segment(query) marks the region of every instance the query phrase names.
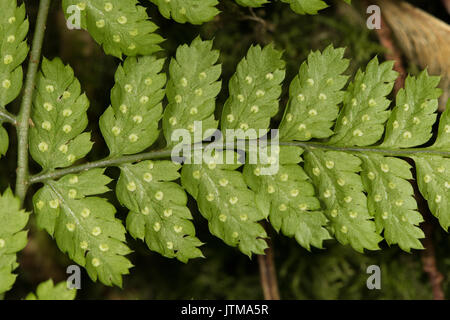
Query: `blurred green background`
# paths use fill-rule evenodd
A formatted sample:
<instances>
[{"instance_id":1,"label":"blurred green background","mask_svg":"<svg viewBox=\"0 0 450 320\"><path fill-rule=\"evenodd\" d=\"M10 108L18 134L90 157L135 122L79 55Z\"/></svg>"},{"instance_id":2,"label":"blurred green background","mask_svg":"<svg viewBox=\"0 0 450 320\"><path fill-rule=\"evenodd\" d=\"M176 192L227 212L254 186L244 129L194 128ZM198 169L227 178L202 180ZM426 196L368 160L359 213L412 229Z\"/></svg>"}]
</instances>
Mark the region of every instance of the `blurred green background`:
<instances>
[{"instance_id":1,"label":"blurred green background","mask_svg":"<svg viewBox=\"0 0 450 320\"><path fill-rule=\"evenodd\" d=\"M288 85L311 50L323 49L330 44L347 47L346 56L352 59L349 75L377 55L383 60L383 52L374 33L365 28L363 16L354 13L344 4L337 3L316 16L299 16L292 12L287 5L278 2L254 11L265 23L252 20L249 9L237 6L233 0L222 0L219 8L222 12L215 20L202 26L182 25L163 18L154 6L147 1L141 1L154 21L160 28L159 32L165 39L163 56L172 57L178 45L191 42L199 33L204 39L214 39L215 48L220 50L223 67L223 89L217 102L219 112L227 96L227 84L238 62L245 54L251 44L275 42L277 48L284 50L284 58L287 63L287 73L281 105L286 104ZM332 241L326 242L326 249L309 252L290 239L271 231L281 297L285 299L430 299L432 295L428 277L423 271L418 250L409 254L383 243L383 251L363 255ZM123 289L106 287L92 282L83 270L82 289L78 294L78 299L259 299L263 298L256 258L250 259L209 234L206 220L201 217L194 202L189 199L199 237L205 244L203 248L206 259L198 259L185 264L164 258L148 250L144 244L129 237L128 242L134 252L129 256L135 266L124 280ZM114 83L114 73L120 61L104 54L99 46L84 31L70 31L66 29L59 1L53 1L43 52L48 59L59 56L73 68L91 102L89 112L90 124L88 130L92 131L95 144L88 160L95 160L107 155L107 150L98 130L98 118L110 104L109 93ZM37 230L33 216L30 222L30 242L19 256L19 276L13 290L5 295L7 299L21 299L40 282L50 278L60 282L66 278L65 268L72 263L57 247L46 232ZM433 217L434 231L433 236L439 268L445 278L442 286L449 297L450 259L447 254L450 247L450 238L438 225ZM15 178L15 134L10 130L12 142L7 157L0 160L0 190L4 190ZM366 286L366 268L373 264L380 265L382 273L382 290L368 290ZM444 20L446 14L439 1L410 1ZM37 12L38 1L26 1L32 29ZM118 209L118 217L124 219L127 212L121 208L111 191L108 196ZM118 171L108 168L110 177L117 177ZM414 66L407 66L410 73L418 72ZM9 109L16 112L19 99ZM274 120L274 126L280 119L280 113ZM32 170L36 172L40 169L36 165Z\"/></svg>"}]
</instances>

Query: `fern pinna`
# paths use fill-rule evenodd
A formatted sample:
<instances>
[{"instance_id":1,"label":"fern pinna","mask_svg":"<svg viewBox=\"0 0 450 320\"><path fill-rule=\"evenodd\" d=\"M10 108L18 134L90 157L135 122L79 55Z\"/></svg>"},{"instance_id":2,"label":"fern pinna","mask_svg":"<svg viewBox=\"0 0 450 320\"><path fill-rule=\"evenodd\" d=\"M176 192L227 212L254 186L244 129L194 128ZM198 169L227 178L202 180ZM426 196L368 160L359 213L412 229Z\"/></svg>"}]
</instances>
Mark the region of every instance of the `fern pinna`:
<instances>
[{"instance_id":1,"label":"fern pinna","mask_svg":"<svg viewBox=\"0 0 450 320\"><path fill-rule=\"evenodd\" d=\"M384 238L389 246L396 244L405 251L423 248L420 239L425 236L419 225L423 221L409 180L415 180L431 211L446 231L450 224L450 110L445 111L440 118L437 137L431 136L432 128L437 122L438 77L429 76L426 71L415 77L408 77L405 86L396 96L394 107L389 99L397 75L391 62L381 63L375 58L351 80L345 75L349 62L344 56L344 49L330 46L322 51L311 52L290 85L288 104L280 108L280 97L285 76L285 63L274 45L251 47L229 82L229 95L218 118L216 112L216 98L222 89L220 55L211 42L197 38L189 45L181 45L165 70L166 61L156 56L162 38L154 33L156 26L147 20L146 12L133 0L96 2L63 0L63 7L76 4L82 13L82 25L109 54L119 57L127 56L117 70L111 94L111 104L100 118L100 129L111 154L106 159L84 164L74 164L85 157L92 149L91 135L86 131L89 102L71 68L58 59L42 61L32 102L29 153L43 171L30 177L28 183L42 185L33 197L33 209L38 226L54 237L59 248L78 264L85 267L90 277L107 285L122 285L122 278L133 265L127 257L132 252L126 243L126 233L145 242L149 249L169 258L175 258L183 262L203 256L187 202L188 194L194 199L212 234L250 257L254 254L265 254L267 233L259 222L267 219L275 230L295 239L304 249L323 248L325 240L334 239L359 251L380 249L379 244ZM175 142L172 138L180 128L188 130L192 144L201 145L204 137L219 128L223 131L234 129L244 132L254 129L267 134L272 118L281 110L285 111L279 126L279 145L270 156L279 159L278 171L271 175L260 174L269 163L222 163L220 151L209 162L179 163L170 160ZM0 67L0 122L16 124L15 118L4 107L18 96L21 86L21 64L28 50L23 41L28 28L23 6L17 8L14 0L9 0L1 12L2 63ZM16 253L26 245L25 226L29 217L11 191L7 190L0 198L0 237L0 293L9 290L15 280ZM195 11L174 11L181 2L154 1L165 15L181 22L197 20ZM125 227L115 214L117 210L101 195L109 192L112 185L121 204L129 210ZM57 288L51 282L43 284L33 298L52 295ZM120 168L120 176L116 184L104 173L107 166ZM8 144L7 132L0 126L0 153L5 154ZM162 133L167 147L155 151L153 146ZM215 1L204 1L210 16L215 15ZM233 150L232 158L237 159L242 150ZM198 124L202 127L200 136L195 134ZM414 174L407 159L412 160L415 166Z\"/></svg>"}]
</instances>

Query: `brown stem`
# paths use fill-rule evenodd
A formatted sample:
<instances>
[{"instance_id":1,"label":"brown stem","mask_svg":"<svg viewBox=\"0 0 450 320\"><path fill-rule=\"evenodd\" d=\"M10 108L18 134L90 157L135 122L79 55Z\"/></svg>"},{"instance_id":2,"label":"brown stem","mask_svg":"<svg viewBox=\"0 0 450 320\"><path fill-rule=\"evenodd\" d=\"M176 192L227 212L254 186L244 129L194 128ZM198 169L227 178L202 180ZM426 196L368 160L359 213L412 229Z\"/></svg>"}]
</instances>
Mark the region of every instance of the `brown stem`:
<instances>
[{"instance_id":1,"label":"brown stem","mask_svg":"<svg viewBox=\"0 0 450 320\"><path fill-rule=\"evenodd\" d=\"M275 26L262 18L255 13L252 7L249 8L250 15L245 15L240 19L244 20L248 20L253 21L260 23L263 29L262 31L265 33L265 31L275 32Z\"/></svg>"},{"instance_id":2,"label":"brown stem","mask_svg":"<svg viewBox=\"0 0 450 320\"><path fill-rule=\"evenodd\" d=\"M442 0L443 5L446 7L448 13L450 14L450 0Z\"/></svg>"},{"instance_id":3,"label":"brown stem","mask_svg":"<svg viewBox=\"0 0 450 320\"><path fill-rule=\"evenodd\" d=\"M260 273L260 278L265 300L280 300L280 296L279 291L275 265L274 261L273 246L270 240L271 239L267 239L268 247L265 251L265 255L258 255L258 261Z\"/></svg>"},{"instance_id":4,"label":"brown stem","mask_svg":"<svg viewBox=\"0 0 450 320\"><path fill-rule=\"evenodd\" d=\"M435 252L434 246L432 238L433 232L433 224L426 220L423 226L425 237L422 242L426 250L422 251L421 258L423 266L423 270L428 274L432 289L433 297L434 300L444 300L444 293L442 287L442 283L444 278L441 272L438 270L436 261Z\"/></svg>"}]
</instances>

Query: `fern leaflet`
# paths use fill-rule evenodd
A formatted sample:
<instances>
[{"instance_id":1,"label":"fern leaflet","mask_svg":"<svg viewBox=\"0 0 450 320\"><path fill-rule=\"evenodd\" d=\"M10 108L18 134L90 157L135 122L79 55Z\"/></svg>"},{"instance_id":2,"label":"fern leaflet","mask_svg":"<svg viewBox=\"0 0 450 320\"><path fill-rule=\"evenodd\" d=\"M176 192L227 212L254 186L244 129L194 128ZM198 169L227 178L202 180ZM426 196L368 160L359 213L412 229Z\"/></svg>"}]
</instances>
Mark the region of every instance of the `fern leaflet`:
<instances>
[{"instance_id":1,"label":"fern leaflet","mask_svg":"<svg viewBox=\"0 0 450 320\"><path fill-rule=\"evenodd\" d=\"M149 18L144 7L138 5L136 0L85 1L73 0L63 0L62 5L67 18L74 12L69 8L75 6L76 12L81 12L81 27L87 30L98 43L103 46L105 53L121 58L123 54L128 56L145 55L151 54L160 50L159 44L163 41L162 37L155 33L157 26L152 22L148 20Z\"/></svg>"},{"instance_id":2,"label":"fern leaflet","mask_svg":"<svg viewBox=\"0 0 450 320\"><path fill-rule=\"evenodd\" d=\"M203 140L203 133L211 129L216 129L218 124L214 117L215 103L215 99L221 88L221 82L217 81L221 73L221 65L216 64L220 53L216 50L212 50L212 41L203 41L197 37L190 46L185 45L181 46L177 49L176 58L171 60L170 67L170 78L167 87L167 98L169 103L164 112L163 125L164 135L169 146L178 141L173 141L172 136L176 129L187 129L192 133L191 138L192 142L198 142ZM202 123L202 137L194 137L195 121ZM180 138L175 135L174 139Z\"/></svg>"},{"instance_id":3,"label":"fern leaflet","mask_svg":"<svg viewBox=\"0 0 450 320\"><path fill-rule=\"evenodd\" d=\"M45 169L53 169L59 167L66 167L72 164L77 160L82 158L91 150L90 133L82 133L87 125L88 121L86 112L89 106L89 102L85 94L81 94L80 84L74 76L73 71L70 66L66 66L57 58L52 61L44 59L42 63L41 70L37 82L37 90L33 102L32 120L34 125L30 130L30 152L33 158L37 162Z\"/></svg>"},{"instance_id":4,"label":"fern leaflet","mask_svg":"<svg viewBox=\"0 0 450 320\"><path fill-rule=\"evenodd\" d=\"M195 227L189 220L193 218L187 206L187 196L183 189L173 181L179 178L179 165L169 161L145 161L138 164L121 166L121 173L116 190L118 198L122 204L130 209L127 219L127 228L132 236L146 241L149 248L169 258L175 257L182 262L186 262L190 259L203 256L201 252L197 247L202 244L195 236Z\"/></svg>"},{"instance_id":5,"label":"fern leaflet","mask_svg":"<svg viewBox=\"0 0 450 320\"><path fill-rule=\"evenodd\" d=\"M65 281L61 282L55 285L51 279L39 284L37 288L36 293L31 293L27 295L26 300L74 300L76 296L76 289L68 289Z\"/></svg>"},{"instance_id":6,"label":"fern leaflet","mask_svg":"<svg viewBox=\"0 0 450 320\"><path fill-rule=\"evenodd\" d=\"M100 127L103 135L110 150L112 156L119 156L125 154L133 154L144 150L153 144L159 135L158 122L162 115L162 100L164 96L164 86L166 82L166 77L164 73L160 73L165 60L159 60L151 56L137 58L131 57L126 59L123 65L119 67L116 73L116 83L111 92L111 101L112 105L105 111L100 120Z\"/></svg>"},{"instance_id":7,"label":"fern leaflet","mask_svg":"<svg viewBox=\"0 0 450 320\"><path fill-rule=\"evenodd\" d=\"M29 23L25 16L25 5L18 7L16 0L4 0L0 5L0 85L0 157L5 154L9 145L9 140L7 132L2 125L6 118L2 115L6 113L6 106L18 96L22 88L23 77L22 64L26 57L28 52L28 47L25 38L28 32Z\"/></svg>"},{"instance_id":8,"label":"fern leaflet","mask_svg":"<svg viewBox=\"0 0 450 320\"><path fill-rule=\"evenodd\" d=\"M27 231L22 231L28 221L29 214L20 208L20 203L19 199L15 197L10 189L8 189L1 195L0 193L0 218L2 222L0 226L0 294L9 290L15 281L16 277L12 272L17 268L18 264L16 261L16 253L24 248L27 243Z\"/></svg>"},{"instance_id":9,"label":"fern leaflet","mask_svg":"<svg viewBox=\"0 0 450 320\"><path fill-rule=\"evenodd\" d=\"M159 10L164 17L168 19L172 17L173 20L180 23L184 23L188 22L192 24L201 24L211 20L220 12L216 7L218 0L173 0L169 1L163 0L149 0L157 5Z\"/></svg>"}]
</instances>

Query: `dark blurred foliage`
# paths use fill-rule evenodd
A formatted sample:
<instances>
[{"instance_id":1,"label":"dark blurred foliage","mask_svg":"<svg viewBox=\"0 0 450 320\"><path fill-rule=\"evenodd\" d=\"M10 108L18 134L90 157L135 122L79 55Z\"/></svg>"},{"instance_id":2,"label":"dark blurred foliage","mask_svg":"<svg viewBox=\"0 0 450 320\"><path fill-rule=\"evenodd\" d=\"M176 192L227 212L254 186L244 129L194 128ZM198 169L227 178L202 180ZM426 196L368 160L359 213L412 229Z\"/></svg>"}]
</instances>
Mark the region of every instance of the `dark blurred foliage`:
<instances>
[{"instance_id":1,"label":"dark blurred foliage","mask_svg":"<svg viewBox=\"0 0 450 320\"><path fill-rule=\"evenodd\" d=\"M323 49L329 45L347 47L346 56L352 60L348 73L352 74L377 54L382 60L383 50L373 33L364 27L363 17L348 9L345 4L330 7L317 16L300 16L293 13L288 6L278 2L253 11L238 6L231 0L223 0L220 5L221 14L213 21L202 26L181 25L163 18L154 6L147 1L141 1L148 9L149 14L160 27L159 33L166 38L163 56L172 57L178 45L191 42L199 34L206 39L214 39L214 46L221 51L221 62L223 66L223 89L218 100L218 115L227 95L227 84L239 61L244 56L250 45L274 42L277 48L284 50L284 58L287 63L287 73L281 106L287 102L288 85L311 50ZM422 268L418 251L409 254L383 244L383 251L363 255L329 240L324 250L306 251L293 240L271 232L281 296L286 299L431 299L431 291L428 279ZM206 243L203 249L206 259L198 259L185 264L164 258L148 250L143 243L130 238L128 242L134 253L129 256L135 266L124 280L123 289L106 287L92 282L83 270L82 287L77 298L86 299L261 299L262 295L256 258L250 259L211 235L206 222L197 211L195 202L190 201L199 238ZM98 119L110 103L109 93L114 83L114 72L120 60L104 55L100 47L84 31L68 31L58 1L53 1L43 52L47 58L59 57L72 66L91 102L89 113L90 124L88 130L92 132L95 145L88 159L95 160L107 155L107 149L98 130ZM22 298L40 282L50 278L59 281L66 279L65 268L72 263L58 248L46 233L37 229L33 217L30 222L30 242L20 256L19 276L13 291L7 294L7 298ZM449 296L450 259L448 255L450 237L436 224L434 238L440 270L445 275L444 288ZM15 179L15 161L16 147L14 131L10 130L11 146L7 157L0 160L0 187L3 191ZM371 290L366 287L367 267L373 264L380 265L382 272L382 290ZM446 15L436 1L411 1L440 18ZM27 1L32 30L37 11L38 1ZM124 220L127 212L121 208L111 191L107 196L118 208L118 216ZM118 177L117 169L108 169L107 173L112 177ZM17 112L19 98L9 109ZM155 147L162 147L164 142L161 138ZM33 165L33 172L39 171L38 165ZM274 119L275 126L282 115Z\"/></svg>"}]
</instances>

